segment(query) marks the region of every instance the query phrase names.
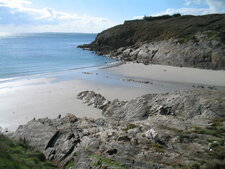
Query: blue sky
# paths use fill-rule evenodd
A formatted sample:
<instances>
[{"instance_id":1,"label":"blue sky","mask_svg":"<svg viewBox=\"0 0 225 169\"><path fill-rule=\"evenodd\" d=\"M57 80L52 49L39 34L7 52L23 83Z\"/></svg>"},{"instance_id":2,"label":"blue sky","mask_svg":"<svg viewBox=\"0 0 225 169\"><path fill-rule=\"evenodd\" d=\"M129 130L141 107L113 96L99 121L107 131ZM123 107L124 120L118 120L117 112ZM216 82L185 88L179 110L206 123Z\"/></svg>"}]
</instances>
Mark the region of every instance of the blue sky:
<instances>
[{"instance_id":1,"label":"blue sky","mask_svg":"<svg viewBox=\"0 0 225 169\"><path fill-rule=\"evenodd\" d=\"M158 15L179 13L184 14L200 15L212 13L225 13L225 0L0 0L0 34L9 33L34 32L92 32L96 33L115 25L123 23L124 20L128 20L140 18L146 15L150 15L154 16Z\"/></svg>"}]
</instances>

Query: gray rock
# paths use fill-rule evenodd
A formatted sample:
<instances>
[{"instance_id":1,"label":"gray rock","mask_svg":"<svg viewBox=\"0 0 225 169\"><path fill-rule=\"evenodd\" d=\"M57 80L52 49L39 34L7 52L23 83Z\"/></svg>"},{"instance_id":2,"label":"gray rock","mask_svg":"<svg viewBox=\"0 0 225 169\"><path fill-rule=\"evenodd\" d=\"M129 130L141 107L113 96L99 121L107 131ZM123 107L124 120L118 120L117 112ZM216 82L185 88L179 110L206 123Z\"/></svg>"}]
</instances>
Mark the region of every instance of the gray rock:
<instances>
[{"instance_id":1,"label":"gray rock","mask_svg":"<svg viewBox=\"0 0 225 169\"><path fill-rule=\"evenodd\" d=\"M152 169L161 168L171 168L171 164L176 164L177 161L181 161L184 166L190 164L190 158L199 161L203 161L203 156L199 156L199 153L206 155L208 150L220 146L220 142L212 141L209 145L207 140L213 140L215 136L199 134L193 126L197 126L202 128L212 126L212 120L225 117L225 91L203 89L193 89L195 90L179 91L163 94L148 94L129 101L123 101L115 100L111 102L107 101L103 96L87 91L80 94L79 97L89 103L94 104L99 108L104 105L103 113L106 119L98 119L78 118L70 113L64 117L53 119L45 118L31 121L26 124L19 127L16 132L9 136L17 140L26 140L29 145L45 154L46 158L58 162L58 165L63 168L69 161L74 160L74 169L81 168L99 168L103 167L114 168L148 168ZM223 120L219 125L225 127ZM95 96L98 98L96 102Z\"/></svg>"},{"instance_id":2,"label":"gray rock","mask_svg":"<svg viewBox=\"0 0 225 169\"><path fill-rule=\"evenodd\" d=\"M225 92L223 91L212 90L204 89L196 89L192 90L182 91L177 91L169 93L163 94L148 94L134 99L127 102L117 100L111 101L113 102L107 101L103 101L108 103L104 108L103 114L108 120L115 121L123 121L127 122L147 119L152 116L157 114L169 116L175 116L184 119L192 119L201 118L210 119L218 117L222 117L225 116L224 112L225 110L225 97L224 99ZM95 94L91 94L94 97L87 99L92 101L95 97ZM96 94L98 98L100 94ZM89 93L94 93L93 91ZM90 103L87 101L88 105Z\"/></svg>"},{"instance_id":3,"label":"gray rock","mask_svg":"<svg viewBox=\"0 0 225 169\"><path fill-rule=\"evenodd\" d=\"M147 138L158 139L158 133L153 129L151 129L147 131L146 130L145 135Z\"/></svg>"},{"instance_id":4,"label":"gray rock","mask_svg":"<svg viewBox=\"0 0 225 169\"><path fill-rule=\"evenodd\" d=\"M129 135L123 135L118 137L118 141L130 142L132 140L127 136Z\"/></svg>"},{"instance_id":5,"label":"gray rock","mask_svg":"<svg viewBox=\"0 0 225 169\"><path fill-rule=\"evenodd\" d=\"M92 105L92 106L100 109L104 109L109 103L109 101L107 101L104 97L99 94L94 93L96 92L90 91L86 91L82 92L78 94L78 98L85 101L87 103L89 104L87 105Z\"/></svg>"},{"instance_id":6,"label":"gray rock","mask_svg":"<svg viewBox=\"0 0 225 169\"><path fill-rule=\"evenodd\" d=\"M139 63L150 64L158 64L178 66L191 67L195 67L215 69L224 69L225 61L224 52L225 54L225 47L221 41L221 39L215 39L211 42L208 41L206 36L200 36L196 33L197 42L191 41L187 43L178 43L179 40L173 39L163 41L132 45L134 46L126 48L123 53L118 52L114 52L110 57L118 58L125 61L136 61ZM206 35L203 32L202 35Z\"/></svg>"}]
</instances>

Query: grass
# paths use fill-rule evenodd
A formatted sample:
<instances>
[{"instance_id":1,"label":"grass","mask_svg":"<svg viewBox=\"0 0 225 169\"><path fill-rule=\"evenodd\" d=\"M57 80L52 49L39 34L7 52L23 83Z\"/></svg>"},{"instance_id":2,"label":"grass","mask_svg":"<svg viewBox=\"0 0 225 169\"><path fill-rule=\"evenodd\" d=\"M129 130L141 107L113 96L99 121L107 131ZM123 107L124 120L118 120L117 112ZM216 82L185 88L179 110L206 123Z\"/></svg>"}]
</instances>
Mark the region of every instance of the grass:
<instances>
[{"instance_id":1,"label":"grass","mask_svg":"<svg viewBox=\"0 0 225 169\"><path fill-rule=\"evenodd\" d=\"M220 118L215 119L211 122L213 123L212 126L217 126L215 127L223 126L223 122L225 122L225 117L222 117Z\"/></svg>"},{"instance_id":2,"label":"grass","mask_svg":"<svg viewBox=\"0 0 225 169\"><path fill-rule=\"evenodd\" d=\"M173 131L173 132L181 134L181 133L185 133L184 132L183 130L176 129L178 128L173 128L168 126L162 125L158 126L162 129Z\"/></svg>"},{"instance_id":3,"label":"grass","mask_svg":"<svg viewBox=\"0 0 225 169\"><path fill-rule=\"evenodd\" d=\"M225 133L225 128L220 126L210 126L205 128L197 127L193 128L196 129L193 131L199 134L210 135L219 137L223 137Z\"/></svg>"},{"instance_id":4,"label":"grass","mask_svg":"<svg viewBox=\"0 0 225 169\"><path fill-rule=\"evenodd\" d=\"M192 141L195 139L199 137L196 135L194 135L187 131L176 129L178 128L173 128L168 126L162 125L161 124L160 128L163 129L167 130L172 131L178 135L180 140L180 143L184 142L185 139L189 139L187 140Z\"/></svg>"},{"instance_id":5,"label":"grass","mask_svg":"<svg viewBox=\"0 0 225 169\"><path fill-rule=\"evenodd\" d=\"M178 42L182 44L185 43L190 42L188 41L192 41L197 42L197 38L196 38L195 34L189 34L189 35L182 37L178 39Z\"/></svg>"},{"instance_id":6,"label":"grass","mask_svg":"<svg viewBox=\"0 0 225 169\"><path fill-rule=\"evenodd\" d=\"M75 160L70 160L66 165L64 168L65 169L70 169L71 167L75 166L74 161Z\"/></svg>"},{"instance_id":7,"label":"grass","mask_svg":"<svg viewBox=\"0 0 225 169\"><path fill-rule=\"evenodd\" d=\"M16 142L14 142L10 140L4 136L0 134L0 169L48 169L56 169L57 167L50 162L45 160L45 156L41 153L31 148L26 144L22 141Z\"/></svg>"},{"instance_id":8,"label":"grass","mask_svg":"<svg viewBox=\"0 0 225 169\"><path fill-rule=\"evenodd\" d=\"M221 118L213 120L211 126L205 127L198 127L196 126L192 128L194 128L194 132L198 134L207 135L207 138L209 137L208 136L212 136L208 139L207 140L209 144L211 144L208 151L207 149L205 152L205 157L200 164L197 165L197 164L192 167L192 168L201 169L220 169L225 168L225 129L223 125L223 123L225 120L225 118ZM202 138L203 140L204 136L202 136Z\"/></svg>"},{"instance_id":9,"label":"grass","mask_svg":"<svg viewBox=\"0 0 225 169\"><path fill-rule=\"evenodd\" d=\"M164 153L164 147L161 145L157 143L154 143L150 145L158 152L163 153Z\"/></svg>"},{"instance_id":10,"label":"grass","mask_svg":"<svg viewBox=\"0 0 225 169\"><path fill-rule=\"evenodd\" d=\"M215 38L218 31L220 37L224 40L225 34L225 27L224 23L225 19L224 15L215 15L193 16L181 16L177 15L171 16L166 15L154 17L146 16L143 20L125 21L124 24L116 26L105 31L98 35L97 39L94 43L98 45L98 50L110 49L113 50L117 49L121 47L131 46L137 43L142 42L154 42L160 40L167 40L172 38L175 39L180 39L180 42L184 43L190 40L196 40L195 35L200 32L209 32L209 39Z\"/></svg>"},{"instance_id":11,"label":"grass","mask_svg":"<svg viewBox=\"0 0 225 169\"><path fill-rule=\"evenodd\" d=\"M180 130L166 126L163 125L159 126L163 129L169 130L174 132L178 135L180 139L180 143L184 143L186 139L190 145L190 142L195 142L196 137L197 138L201 138L201 144L205 144L206 147L209 146L207 150L204 151L204 156L203 156L200 161L198 158L192 157L190 160L194 162L190 164L186 164L179 160L170 164L173 168L202 169L220 169L225 168L225 131L224 124L225 118L218 118L220 119L215 119L211 121L211 125L207 127L192 126L193 130L186 131ZM162 150L163 147L159 145L155 145L153 146L157 149ZM199 141L198 139L197 142Z\"/></svg>"},{"instance_id":12,"label":"grass","mask_svg":"<svg viewBox=\"0 0 225 169\"><path fill-rule=\"evenodd\" d=\"M225 167L225 160L222 161L214 159L215 160L212 160L207 163L206 163L204 168L207 169L224 169Z\"/></svg>"},{"instance_id":13,"label":"grass","mask_svg":"<svg viewBox=\"0 0 225 169\"><path fill-rule=\"evenodd\" d=\"M122 129L124 131L128 131L128 130L136 128L138 126L135 124L128 124L127 127Z\"/></svg>"},{"instance_id":14,"label":"grass","mask_svg":"<svg viewBox=\"0 0 225 169\"><path fill-rule=\"evenodd\" d=\"M96 161L91 164L95 167L103 168L103 167L107 168L116 169L128 169L127 167L116 161L111 159L107 158L101 156L91 155L92 159L93 159Z\"/></svg>"},{"instance_id":15,"label":"grass","mask_svg":"<svg viewBox=\"0 0 225 169\"><path fill-rule=\"evenodd\" d=\"M189 165L190 169L200 169L200 164L196 163L191 164Z\"/></svg>"},{"instance_id":16,"label":"grass","mask_svg":"<svg viewBox=\"0 0 225 169\"><path fill-rule=\"evenodd\" d=\"M207 35L208 40L212 40L216 39L219 35L219 32L215 31L209 31L208 30Z\"/></svg>"}]
</instances>

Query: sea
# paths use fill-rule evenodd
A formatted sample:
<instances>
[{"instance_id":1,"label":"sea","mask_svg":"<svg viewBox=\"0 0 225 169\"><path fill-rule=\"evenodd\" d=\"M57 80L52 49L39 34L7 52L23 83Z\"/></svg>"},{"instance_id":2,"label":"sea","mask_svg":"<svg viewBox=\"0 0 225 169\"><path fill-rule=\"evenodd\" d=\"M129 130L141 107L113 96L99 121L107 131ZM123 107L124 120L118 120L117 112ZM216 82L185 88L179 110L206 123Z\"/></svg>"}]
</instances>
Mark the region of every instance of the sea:
<instances>
[{"instance_id":1,"label":"sea","mask_svg":"<svg viewBox=\"0 0 225 169\"><path fill-rule=\"evenodd\" d=\"M56 72L86 68L91 67L96 67L115 61L115 60L109 58L104 56L99 56L90 51L77 48L78 45L90 43L95 40L96 34L69 33L30 33L28 34L16 34L12 35L0 36L0 82L9 79L11 79L33 75L39 75L47 73L52 73Z\"/></svg>"}]
</instances>

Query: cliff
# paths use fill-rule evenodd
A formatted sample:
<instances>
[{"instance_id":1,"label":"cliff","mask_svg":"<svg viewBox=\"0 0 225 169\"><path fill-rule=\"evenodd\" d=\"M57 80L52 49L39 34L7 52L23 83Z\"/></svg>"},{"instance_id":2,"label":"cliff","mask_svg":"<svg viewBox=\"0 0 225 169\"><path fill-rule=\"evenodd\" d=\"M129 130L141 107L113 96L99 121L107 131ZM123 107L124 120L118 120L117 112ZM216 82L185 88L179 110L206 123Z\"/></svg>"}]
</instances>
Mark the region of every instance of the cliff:
<instances>
[{"instance_id":1,"label":"cliff","mask_svg":"<svg viewBox=\"0 0 225 169\"><path fill-rule=\"evenodd\" d=\"M113 27L98 34L94 42L79 46L82 48L91 50L101 55L105 55L127 61L134 61L146 64L151 64L149 63L172 65L177 66L196 67L210 69L225 69L225 14L212 14L214 15L194 16L188 15L182 16L178 15L172 16L150 17L146 17L142 20L125 21L124 24Z\"/></svg>"}]
</instances>

